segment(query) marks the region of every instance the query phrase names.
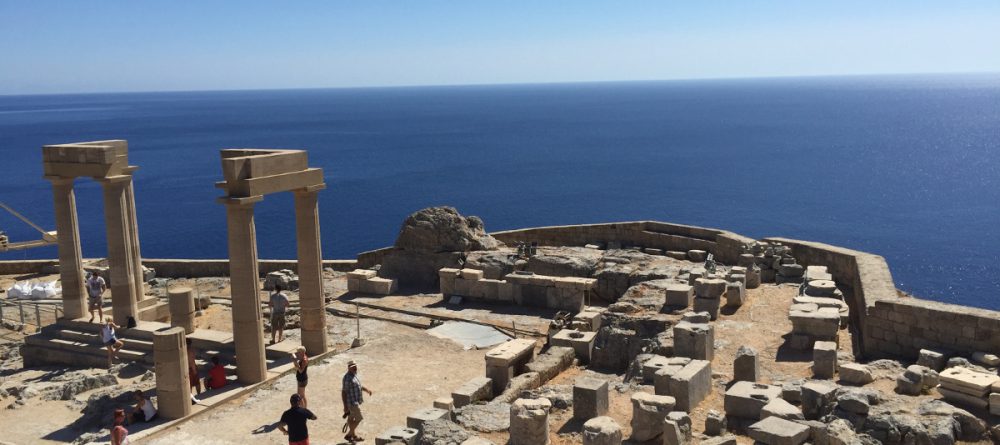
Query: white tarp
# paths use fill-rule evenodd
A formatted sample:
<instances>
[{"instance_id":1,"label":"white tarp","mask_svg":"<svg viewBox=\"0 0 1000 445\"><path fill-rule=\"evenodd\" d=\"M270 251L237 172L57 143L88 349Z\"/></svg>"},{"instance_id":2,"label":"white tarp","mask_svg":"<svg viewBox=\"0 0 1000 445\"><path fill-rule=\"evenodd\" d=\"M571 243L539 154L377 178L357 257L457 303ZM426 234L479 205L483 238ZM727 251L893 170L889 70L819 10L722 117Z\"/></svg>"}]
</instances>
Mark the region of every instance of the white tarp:
<instances>
[{"instance_id":1,"label":"white tarp","mask_svg":"<svg viewBox=\"0 0 1000 445\"><path fill-rule=\"evenodd\" d=\"M463 345L469 349L474 348L478 349L487 348L508 341L510 337L503 333L492 327L471 323L455 321L448 321L439 326L427 330L428 333L439 338L449 339Z\"/></svg>"},{"instance_id":2,"label":"white tarp","mask_svg":"<svg viewBox=\"0 0 1000 445\"><path fill-rule=\"evenodd\" d=\"M61 289L54 280L49 282L16 282L12 287L7 290L7 295L9 299L50 299L55 298L61 294Z\"/></svg>"}]
</instances>

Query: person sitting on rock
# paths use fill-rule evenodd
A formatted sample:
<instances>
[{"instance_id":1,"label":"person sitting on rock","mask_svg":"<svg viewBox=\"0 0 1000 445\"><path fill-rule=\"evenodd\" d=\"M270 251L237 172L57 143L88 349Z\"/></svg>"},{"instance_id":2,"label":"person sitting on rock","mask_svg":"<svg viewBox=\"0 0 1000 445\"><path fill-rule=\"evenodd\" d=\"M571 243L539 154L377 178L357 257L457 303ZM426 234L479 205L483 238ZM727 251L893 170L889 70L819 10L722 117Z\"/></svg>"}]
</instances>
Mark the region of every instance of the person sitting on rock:
<instances>
[{"instance_id":1,"label":"person sitting on rock","mask_svg":"<svg viewBox=\"0 0 1000 445\"><path fill-rule=\"evenodd\" d=\"M210 389L219 389L227 384L225 367L222 365L218 356L213 356L211 360L213 364L212 368L208 371L208 377L206 380L206 387Z\"/></svg>"},{"instance_id":2,"label":"person sitting on rock","mask_svg":"<svg viewBox=\"0 0 1000 445\"><path fill-rule=\"evenodd\" d=\"M133 394L136 404L132 414L130 423L149 422L156 418L157 412L151 400L145 397L141 390L135 390Z\"/></svg>"}]
</instances>

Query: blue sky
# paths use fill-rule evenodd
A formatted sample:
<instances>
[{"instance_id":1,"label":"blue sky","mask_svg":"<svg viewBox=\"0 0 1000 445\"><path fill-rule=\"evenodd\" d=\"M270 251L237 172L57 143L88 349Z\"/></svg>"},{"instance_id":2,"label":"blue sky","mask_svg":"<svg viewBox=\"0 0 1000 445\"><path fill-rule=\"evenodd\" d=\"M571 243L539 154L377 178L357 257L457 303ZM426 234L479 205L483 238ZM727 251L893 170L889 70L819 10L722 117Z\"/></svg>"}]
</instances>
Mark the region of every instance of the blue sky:
<instances>
[{"instance_id":1,"label":"blue sky","mask_svg":"<svg viewBox=\"0 0 1000 445\"><path fill-rule=\"evenodd\" d=\"M711 1L670 2L658 1L308 1L280 2L230 1L94 1L0 0L0 94L83 92L475 84L939 72L1000 72L1000 1Z\"/></svg>"}]
</instances>

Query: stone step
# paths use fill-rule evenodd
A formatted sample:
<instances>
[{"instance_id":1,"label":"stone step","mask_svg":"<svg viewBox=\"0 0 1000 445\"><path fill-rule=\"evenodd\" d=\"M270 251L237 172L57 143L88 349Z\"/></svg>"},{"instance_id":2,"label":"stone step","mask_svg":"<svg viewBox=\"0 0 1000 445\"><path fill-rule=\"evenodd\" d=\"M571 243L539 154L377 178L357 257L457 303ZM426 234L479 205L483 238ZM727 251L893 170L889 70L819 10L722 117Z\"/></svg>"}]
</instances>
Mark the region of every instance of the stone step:
<instances>
[{"instance_id":1,"label":"stone step","mask_svg":"<svg viewBox=\"0 0 1000 445\"><path fill-rule=\"evenodd\" d=\"M85 343L100 347L103 347L103 343L100 340L100 335L94 333L82 332L66 329L52 331L59 338L76 342ZM153 345L151 341L122 337L118 337L126 342L129 349L140 351L149 352L153 351Z\"/></svg>"},{"instance_id":2,"label":"stone step","mask_svg":"<svg viewBox=\"0 0 1000 445\"><path fill-rule=\"evenodd\" d=\"M60 338L54 338L43 335L32 335L24 338L25 346L30 345L37 348L47 349L77 356L97 356L105 359L101 366L106 366L107 349L98 343L81 342ZM138 362L151 365L154 364L153 356L146 351L142 351L131 349L126 347L118 351L118 356L121 360ZM65 364L76 364L71 359Z\"/></svg>"}]
</instances>

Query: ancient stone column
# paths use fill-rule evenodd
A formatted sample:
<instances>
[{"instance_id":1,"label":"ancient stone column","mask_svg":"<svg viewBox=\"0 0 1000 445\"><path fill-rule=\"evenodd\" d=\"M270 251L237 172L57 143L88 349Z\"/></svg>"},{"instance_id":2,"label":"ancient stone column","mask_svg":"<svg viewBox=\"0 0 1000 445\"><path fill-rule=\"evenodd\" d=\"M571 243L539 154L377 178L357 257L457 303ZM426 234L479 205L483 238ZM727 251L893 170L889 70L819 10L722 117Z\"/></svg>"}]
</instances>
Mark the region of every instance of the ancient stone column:
<instances>
[{"instance_id":1,"label":"ancient stone column","mask_svg":"<svg viewBox=\"0 0 1000 445\"><path fill-rule=\"evenodd\" d=\"M253 205L262 197L225 200L227 215L233 326L233 332L237 361L237 378L239 382L247 384L257 383L266 379L267 371L266 367L261 305L259 293L259 272L254 220Z\"/></svg>"},{"instance_id":2,"label":"ancient stone column","mask_svg":"<svg viewBox=\"0 0 1000 445\"><path fill-rule=\"evenodd\" d=\"M171 320L170 324L174 327L180 327L184 329L186 334L190 334L194 332L195 328L194 324L195 310L196 310L193 289L186 287L177 287L169 290L168 295L170 316Z\"/></svg>"},{"instance_id":3,"label":"ancient stone column","mask_svg":"<svg viewBox=\"0 0 1000 445\"><path fill-rule=\"evenodd\" d=\"M129 317L136 317L138 313L131 243L131 233L126 186L131 182L131 176L124 175L104 179L100 181L103 188L105 219L108 249L108 260L114 319L117 324L125 326Z\"/></svg>"},{"instance_id":4,"label":"ancient stone column","mask_svg":"<svg viewBox=\"0 0 1000 445\"><path fill-rule=\"evenodd\" d=\"M317 355L327 352L328 348L325 319L325 302L322 277L322 257L317 196L319 190L303 190L294 192L295 200L296 230L298 258L299 294L302 344L309 355Z\"/></svg>"},{"instance_id":5,"label":"ancient stone column","mask_svg":"<svg viewBox=\"0 0 1000 445\"><path fill-rule=\"evenodd\" d=\"M187 364L187 355L184 329L177 327L172 327L154 332L153 339L153 350L154 354L156 390L159 416L168 419L176 419L184 417L190 414L191 407L189 374Z\"/></svg>"},{"instance_id":6,"label":"ancient stone column","mask_svg":"<svg viewBox=\"0 0 1000 445\"><path fill-rule=\"evenodd\" d=\"M551 407L551 403L548 399L543 398L539 399L516 399L510 409L510 431L509 445L549 445L549 436L548 417Z\"/></svg>"},{"instance_id":7,"label":"ancient stone column","mask_svg":"<svg viewBox=\"0 0 1000 445\"><path fill-rule=\"evenodd\" d=\"M142 272L142 266L135 205L134 188L134 184L130 176L126 186L126 202L129 220L127 225L129 229L128 236L130 243L131 250L130 259L132 261L133 267L137 301L145 298L144 278Z\"/></svg>"},{"instance_id":8,"label":"ancient stone column","mask_svg":"<svg viewBox=\"0 0 1000 445\"><path fill-rule=\"evenodd\" d=\"M46 177L52 182L54 209L58 242L59 270L62 288L63 310L63 317L70 320L82 317L87 313L85 284L82 266L82 259L75 196L72 178Z\"/></svg>"}]
</instances>

